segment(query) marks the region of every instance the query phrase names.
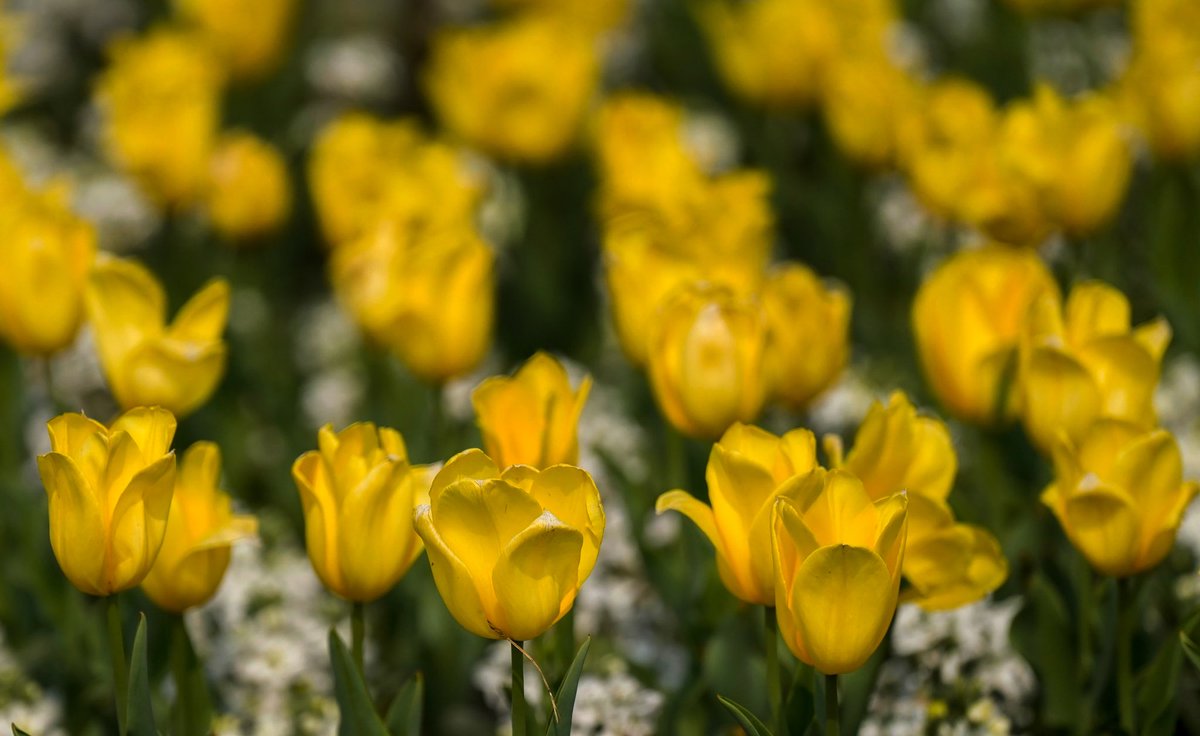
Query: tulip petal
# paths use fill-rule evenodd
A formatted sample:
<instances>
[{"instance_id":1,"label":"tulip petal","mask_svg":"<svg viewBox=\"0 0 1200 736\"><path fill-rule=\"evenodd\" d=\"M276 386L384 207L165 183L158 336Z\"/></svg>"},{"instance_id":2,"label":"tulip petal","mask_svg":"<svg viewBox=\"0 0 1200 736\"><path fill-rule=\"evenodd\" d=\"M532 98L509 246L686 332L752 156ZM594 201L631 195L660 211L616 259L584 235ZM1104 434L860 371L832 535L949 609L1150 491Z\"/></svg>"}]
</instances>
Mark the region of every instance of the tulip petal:
<instances>
[{"instance_id":1,"label":"tulip petal","mask_svg":"<svg viewBox=\"0 0 1200 736\"><path fill-rule=\"evenodd\" d=\"M100 596L109 594L105 571L105 555L97 552L104 549L106 544L103 513L95 493L88 485L79 469L69 457L61 453L53 452L38 457L38 468L49 499L49 524L52 549L66 577L78 588L87 594Z\"/></svg>"},{"instance_id":2,"label":"tulip petal","mask_svg":"<svg viewBox=\"0 0 1200 736\"><path fill-rule=\"evenodd\" d=\"M1077 438L1099 414L1102 408L1099 388L1090 374L1081 364L1064 352L1051 348L1037 348L1032 351L1022 383L1024 390L1023 401L1025 426L1032 440L1045 451L1051 448L1060 431L1065 431L1070 438Z\"/></svg>"},{"instance_id":3,"label":"tulip petal","mask_svg":"<svg viewBox=\"0 0 1200 736\"><path fill-rule=\"evenodd\" d=\"M1133 337L1149 354L1156 363L1160 363L1172 337L1172 330L1169 324L1165 319L1161 317L1135 328L1131 333Z\"/></svg>"},{"instance_id":4,"label":"tulip petal","mask_svg":"<svg viewBox=\"0 0 1200 736\"><path fill-rule=\"evenodd\" d=\"M102 424L79 413L65 413L50 420L47 425L52 452L72 457L81 455L85 442L96 433L106 434L107 430Z\"/></svg>"},{"instance_id":5,"label":"tulip petal","mask_svg":"<svg viewBox=\"0 0 1200 736\"><path fill-rule=\"evenodd\" d=\"M496 560L509 542L543 513L543 509L538 502L519 488L499 479L484 481L463 478L431 496L433 521L441 538L469 570L472 579L478 583L490 587L491 574ZM490 589L480 588L480 597L485 607L491 611Z\"/></svg>"},{"instance_id":6,"label":"tulip petal","mask_svg":"<svg viewBox=\"0 0 1200 736\"><path fill-rule=\"evenodd\" d=\"M106 562L112 593L138 585L151 568L164 538L175 482L175 456L171 452L137 473L121 493L112 514L110 525L109 558Z\"/></svg>"},{"instance_id":7,"label":"tulip petal","mask_svg":"<svg viewBox=\"0 0 1200 736\"><path fill-rule=\"evenodd\" d=\"M111 388L124 406L159 405L179 416L190 414L211 396L224 374L227 356L227 345L217 342L205 344L187 343L172 339L166 338L144 342L130 352Z\"/></svg>"},{"instance_id":8,"label":"tulip petal","mask_svg":"<svg viewBox=\"0 0 1200 736\"><path fill-rule=\"evenodd\" d=\"M430 506L422 505L415 511L415 528L424 543L437 589L443 601L456 621L469 631L484 638L495 639L504 638L504 634L490 622L484 609L477 587L465 565L446 544L435 527Z\"/></svg>"},{"instance_id":9,"label":"tulip petal","mask_svg":"<svg viewBox=\"0 0 1200 736\"><path fill-rule=\"evenodd\" d=\"M162 287L147 269L133 261L112 258L98 261L92 271L86 293L87 312L94 329L99 356L107 374L111 377L123 364L130 350L146 339L160 336L164 330L166 299Z\"/></svg>"},{"instance_id":10,"label":"tulip petal","mask_svg":"<svg viewBox=\"0 0 1200 736\"><path fill-rule=\"evenodd\" d=\"M208 343L220 340L228 319L230 299L230 285L225 279L216 278L211 280L183 305L167 332L170 337L183 343Z\"/></svg>"},{"instance_id":11,"label":"tulip petal","mask_svg":"<svg viewBox=\"0 0 1200 736\"><path fill-rule=\"evenodd\" d=\"M578 578L581 584L590 574L595 564L605 529L605 516L599 491L590 474L579 468L568 465L556 465L542 471L535 476L528 492L544 508L565 524L584 533L583 550L581 554Z\"/></svg>"},{"instance_id":12,"label":"tulip petal","mask_svg":"<svg viewBox=\"0 0 1200 736\"><path fill-rule=\"evenodd\" d=\"M501 626L508 638L523 641L534 639L556 622L571 606L579 585L578 574L583 537L579 531L564 525L549 512L543 514L509 543L497 561L491 577L503 620Z\"/></svg>"},{"instance_id":13,"label":"tulip petal","mask_svg":"<svg viewBox=\"0 0 1200 736\"><path fill-rule=\"evenodd\" d=\"M656 513L660 514L668 510L678 511L690 519L705 535L719 552L722 548L723 542L717 531L712 509L684 490L677 489L661 494L656 501Z\"/></svg>"},{"instance_id":14,"label":"tulip petal","mask_svg":"<svg viewBox=\"0 0 1200 736\"><path fill-rule=\"evenodd\" d=\"M414 487L408 478L409 470L407 465L386 462L377 464L355 488L349 490L340 502L338 528L344 532L338 535L339 552L338 557L342 572L343 588L342 595L350 600L364 602L373 600L383 595L403 576L414 559L413 548L417 543L417 537L412 527L412 520L415 508Z\"/></svg>"},{"instance_id":15,"label":"tulip petal","mask_svg":"<svg viewBox=\"0 0 1200 736\"><path fill-rule=\"evenodd\" d=\"M292 474L301 499L305 523L305 538L307 552L315 572L325 586L336 592L343 589L338 553L337 504L331 493L330 487L333 482L323 454L317 451L310 451L303 454L293 463Z\"/></svg>"},{"instance_id":16,"label":"tulip petal","mask_svg":"<svg viewBox=\"0 0 1200 736\"><path fill-rule=\"evenodd\" d=\"M174 437L177 425L176 419L171 412L159 407L139 407L130 410L119 417L110 427L110 433L127 432L136 443L146 463L153 462L168 452Z\"/></svg>"},{"instance_id":17,"label":"tulip petal","mask_svg":"<svg viewBox=\"0 0 1200 736\"><path fill-rule=\"evenodd\" d=\"M895 611L898 579L893 579L882 559L869 549L843 544L819 548L802 562L797 572L790 606L795 616L799 638L805 642L813 667L826 674L843 674L859 668L871 655L881 642Z\"/></svg>"},{"instance_id":18,"label":"tulip petal","mask_svg":"<svg viewBox=\"0 0 1200 736\"><path fill-rule=\"evenodd\" d=\"M877 511L858 478L848 472L836 469L826 476L824 492L804 512L805 523L822 546L846 544L869 549L875 545L877 529Z\"/></svg>"},{"instance_id":19,"label":"tulip petal","mask_svg":"<svg viewBox=\"0 0 1200 736\"><path fill-rule=\"evenodd\" d=\"M1108 487L1100 486L1083 491L1078 491L1066 500L1064 527L1073 544L1087 557L1090 563L1102 573L1116 577L1124 577L1134 572L1139 550L1139 533L1138 512L1126 495Z\"/></svg>"},{"instance_id":20,"label":"tulip petal","mask_svg":"<svg viewBox=\"0 0 1200 736\"><path fill-rule=\"evenodd\" d=\"M1078 345L1099 337L1126 334L1130 327L1130 308L1127 298L1118 290L1100 281L1089 281L1076 285L1070 292L1065 309L1065 327L1072 343Z\"/></svg>"},{"instance_id":21,"label":"tulip petal","mask_svg":"<svg viewBox=\"0 0 1200 736\"><path fill-rule=\"evenodd\" d=\"M811 659L804 641L799 637L794 615L791 610L792 594L800 564L819 548L817 541L804 523L797 503L789 497L780 497L772 505L772 519L771 540L773 548L774 572L774 601L780 633L790 650L799 658L807 662Z\"/></svg>"},{"instance_id":22,"label":"tulip petal","mask_svg":"<svg viewBox=\"0 0 1200 736\"><path fill-rule=\"evenodd\" d=\"M434 478L430 490L430 495L433 499L446 487L462 479L484 480L498 477L501 472L494 461L479 449L469 449L459 453L446 462Z\"/></svg>"}]
</instances>

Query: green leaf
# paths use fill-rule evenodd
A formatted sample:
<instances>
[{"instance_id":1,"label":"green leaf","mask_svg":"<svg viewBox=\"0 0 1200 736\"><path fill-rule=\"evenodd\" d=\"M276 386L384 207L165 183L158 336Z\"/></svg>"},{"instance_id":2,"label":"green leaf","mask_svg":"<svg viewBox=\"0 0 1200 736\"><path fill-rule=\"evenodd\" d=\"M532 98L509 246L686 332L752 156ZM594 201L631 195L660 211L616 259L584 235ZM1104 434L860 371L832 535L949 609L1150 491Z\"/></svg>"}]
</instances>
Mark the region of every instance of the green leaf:
<instances>
[{"instance_id":1,"label":"green leaf","mask_svg":"<svg viewBox=\"0 0 1200 736\"><path fill-rule=\"evenodd\" d=\"M170 666L175 687L176 699L172 709L172 736L206 736L211 732L213 716L212 704L202 662L198 658L193 647L182 616L174 616L172 622L172 632L169 653Z\"/></svg>"},{"instance_id":2,"label":"green leaf","mask_svg":"<svg viewBox=\"0 0 1200 736\"><path fill-rule=\"evenodd\" d=\"M766 725L751 712L739 704L718 694L718 700L733 716L746 732L748 736L772 736L771 732Z\"/></svg>"},{"instance_id":3,"label":"green leaf","mask_svg":"<svg viewBox=\"0 0 1200 736\"><path fill-rule=\"evenodd\" d=\"M139 621L134 639L129 672L128 705L125 733L131 736L158 736L153 714L147 658L146 631L146 619L144 614L139 614Z\"/></svg>"},{"instance_id":4,"label":"green leaf","mask_svg":"<svg viewBox=\"0 0 1200 736\"><path fill-rule=\"evenodd\" d=\"M386 717L386 724L391 736L420 736L423 710L424 684L422 673L417 672L400 690L395 697Z\"/></svg>"},{"instance_id":5,"label":"green leaf","mask_svg":"<svg viewBox=\"0 0 1200 736\"><path fill-rule=\"evenodd\" d=\"M329 648L334 677L335 695L339 708L340 715L338 736L388 736L387 728L377 715L363 679L346 646L332 627L329 634Z\"/></svg>"},{"instance_id":6,"label":"green leaf","mask_svg":"<svg viewBox=\"0 0 1200 736\"><path fill-rule=\"evenodd\" d=\"M1178 683L1182 661L1182 651L1177 639L1168 638L1150 663L1138 674L1136 684L1136 701L1138 713L1138 723L1143 725L1140 732L1143 736L1169 736L1175 732L1178 702Z\"/></svg>"},{"instance_id":7,"label":"green leaf","mask_svg":"<svg viewBox=\"0 0 1200 736\"><path fill-rule=\"evenodd\" d=\"M1043 572L1032 575L1026 594L1026 602L1014 620L1010 637L1014 646L1032 665L1042 684L1042 715L1047 725L1064 727L1071 726L1078 717L1078 698L1082 697L1076 671L1078 656L1074 643L1078 635L1060 593L1047 579Z\"/></svg>"},{"instance_id":8,"label":"green leaf","mask_svg":"<svg viewBox=\"0 0 1200 736\"><path fill-rule=\"evenodd\" d=\"M560 720L556 723L551 715L547 730L547 736L571 736L573 711L579 682L591 643L589 636L580 646L556 694L555 698Z\"/></svg>"},{"instance_id":9,"label":"green leaf","mask_svg":"<svg viewBox=\"0 0 1200 736\"><path fill-rule=\"evenodd\" d=\"M1181 649L1188 659L1196 669L1200 670L1200 648L1184 630L1179 633Z\"/></svg>"},{"instance_id":10,"label":"green leaf","mask_svg":"<svg viewBox=\"0 0 1200 736\"><path fill-rule=\"evenodd\" d=\"M14 723L12 727L13 736L31 736L29 733L23 730Z\"/></svg>"},{"instance_id":11,"label":"green leaf","mask_svg":"<svg viewBox=\"0 0 1200 736\"><path fill-rule=\"evenodd\" d=\"M793 677L793 683L784 708L788 731L793 736L803 736L811 726L815 717L815 704L814 681L815 673L812 667L799 662Z\"/></svg>"}]
</instances>

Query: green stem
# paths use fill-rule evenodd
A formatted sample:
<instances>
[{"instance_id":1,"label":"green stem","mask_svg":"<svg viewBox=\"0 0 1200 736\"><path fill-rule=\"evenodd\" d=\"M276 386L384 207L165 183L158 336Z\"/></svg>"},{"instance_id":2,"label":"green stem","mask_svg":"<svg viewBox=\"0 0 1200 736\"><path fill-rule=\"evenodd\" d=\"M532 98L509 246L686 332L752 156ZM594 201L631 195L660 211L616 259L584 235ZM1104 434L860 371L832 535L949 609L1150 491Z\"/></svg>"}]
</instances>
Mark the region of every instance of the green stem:
<instances>
[{"instance_id":1,"label":"green stem","mask_svg":"<svg viewBox=\"0 0 1200 736\"><path fill-rule=\"evenodd\" d=\"M840 717L838 703L838 675L828 673L825 677L825 702L826 736L840 736Z\"/></svg>"},{"instance_id":2,"label":"green stem","mask_svg":"<svg viewBox=\"0 0 1200 736\"><path fill-rule=\"evenodd\" d=\"M128 703L128 661L125 648L118 595L114 594L108 597L107 606L107 620L110 649L114 679L114 688L120 734L125 734Z\"/></svg>"},{"instance_id":3,"label":"green stem","mask_svg":"<svg viewBox=\"0 0 1200 736\"><path fill-rule=\"evenodd\" d=\"M512 736L526 736L527 732L526 722L527 712L524 690L524 657L519 648L521 642L511 642L512 691L511 695L512 703Z\"/></svg>"},{"instance_id":4,"label":"green stem","mask_svg":"<svg viewBox=\"0 0 1200 736\"><path fill-rule=\"evenodd\" d=\"M1091 643L1091 630L1090 623L1095 604L1093 598L1093 573L1090 565L1083 559L1082 579L1080 583L1077 615L1078 627L1078 655L1079 669L1078 674L1080 691L1079 706L1079 714L1076 733L1085 734L1090 732L1090 725L1092 704L1088 688L1089 681L1093 675L1094 659Z\"/></svg>"},{"instance_id":5,"label":"green stem","mask_svg":"<svg viewBox=\"0 0 1200 736\"><path fill-rule=\"evenodd\" d=\"M1117 680L1120 721L1123 731L1128 734L1137 734L1135 727L1136 722L1134 710L1133 684L1132 643L1135 620L1135 592L1132 579L1117 580L1117 589L1118 601L1116 642L1117 652Z\"/></svg>"},{"instance_id":6,"label":"green stem","mask_svg":"<svg viewBox=\"0 0 1200 736\"><path fill-rule=\"evenodd\" d=\"M664 425L666 449L666 478L668 487L684 489L688 487L686 460L686 446L684 436L664 418Z\"/></svg>"},{"instance_id":7,"label":"green stem","mask_svg":"<svg viewBox=\"0 0 1200 736\"><path fill-rule=\"evenodd\" d=\"M365 630L364 611L365 605L361 602L352 602L351 615L351 621L352 657L355 664L365 681L364 655Z\"/></svg>"},{"instance_id":8,"label":"green stem","mask_svg":"<svg viewBox=\"0 0 1200 736\"><path fill-rule=\"evenodd\" d=\"M764 643L765 649L769 699L772 717L776 731L776 736L786 736L787 731L783 708L782 688L778 648L778 626L775 607L764 607L765 639Z\"/></svg>"}]
</instances>

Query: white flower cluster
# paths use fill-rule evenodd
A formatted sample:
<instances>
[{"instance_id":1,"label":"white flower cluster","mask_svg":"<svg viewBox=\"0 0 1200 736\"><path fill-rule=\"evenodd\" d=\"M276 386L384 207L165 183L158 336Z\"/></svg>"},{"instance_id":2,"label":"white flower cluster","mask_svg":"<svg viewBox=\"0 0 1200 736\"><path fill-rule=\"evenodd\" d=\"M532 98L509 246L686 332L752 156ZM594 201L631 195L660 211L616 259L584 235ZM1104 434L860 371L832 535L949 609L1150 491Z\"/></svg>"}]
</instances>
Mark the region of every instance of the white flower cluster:
<instances>
[{"instance_id":1,"label":"white flower cluster","mask_svg":"<svg viewBox=\"0 0 1200 736\"><path fill-rule=\"evenodd\" d=\"M62 710L60 699L53 694L44 692L35 682L27 677L14 653L8 648L7 643L0 634L0 722L6 730L12 724L31 734L39 736L66 736L61 724Z\"/></svg>"}]
</instances>

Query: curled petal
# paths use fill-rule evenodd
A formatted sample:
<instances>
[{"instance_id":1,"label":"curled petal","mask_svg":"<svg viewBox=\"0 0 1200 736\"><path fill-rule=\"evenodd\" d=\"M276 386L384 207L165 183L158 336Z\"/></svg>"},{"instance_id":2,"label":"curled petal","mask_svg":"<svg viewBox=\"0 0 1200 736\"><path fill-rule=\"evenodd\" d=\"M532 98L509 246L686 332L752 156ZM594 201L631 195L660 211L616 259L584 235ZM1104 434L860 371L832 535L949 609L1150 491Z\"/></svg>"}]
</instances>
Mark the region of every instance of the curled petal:
<instances>
[{"instance_id":1,"label":"curled petal","mask_svg":"<svg viewBox=\"0 0 1200 736\"><path fill-rule=\"evenodd\" d=\"M508 638L520 641L530 640L540 635L569 610L578 589L578 574L583 537L578 530L566 526L546 512L512 540L497 560L492 579L502 619L499 625Z\"/></svg>"},{"instance_id":2,"label":"curled petal","mask_svg":"<svg viewBox=\"0 0 1200 736\"><path fill-rule=\"evenodd\" d=\"M123 490L112 513L108 554L106 565L112 593L137 586L151 569L164 538L175 482L175 457L172 453L161 458L138 473Z\"/></svg>"},{"instance_id":3,"label":"curled petal","mask_svg":"<svg viewBox=\"0 0 1200 736\"><path fill-rule=\"evenodd\" d=\"M63 572L74 585L85 593L100 596L111 593L106 576L104 551L106 544L104 520L98 500L74 462L68 456L55 452L38 456L38 468L49 499L50 538L52 548Z\"/></svg>"},{"instance_id":4,"label":"curled petal","mask_svg":"<svg viewBox=\"0 0 1200 736\"><path fill-rule=\"evenodd\" d=\"M497 639L504 638L505 634L490 622L470 572L442 539L433 523L431 508L427 505L421 505L415 512L415 528L425 545L436 585L442 599L457 622L469 631L484 638Z\"/></svg>"}]
</instances>

